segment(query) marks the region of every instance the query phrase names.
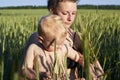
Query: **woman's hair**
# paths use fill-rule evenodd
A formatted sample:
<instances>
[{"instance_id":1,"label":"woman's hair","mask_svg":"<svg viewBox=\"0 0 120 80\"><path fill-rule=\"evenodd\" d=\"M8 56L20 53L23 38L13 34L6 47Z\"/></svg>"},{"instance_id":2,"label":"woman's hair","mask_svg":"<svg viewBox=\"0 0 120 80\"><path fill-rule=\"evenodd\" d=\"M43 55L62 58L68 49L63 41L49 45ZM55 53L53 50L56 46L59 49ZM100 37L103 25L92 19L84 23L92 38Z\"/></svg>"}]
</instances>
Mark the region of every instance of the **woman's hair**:
<instances>
[{"instance_id":1,"label":"woman's hair","mask_svg":"<svg viewBox=\"0 0 120 80\"><path fill-rule=\"evenodd\" d=\"M66 37L67 33L66 28L65 30L64 23L62 21L61 17L60 17L56 15L48 15L43 17L42 17L39 22L38 25L38 32L39 36L40 36L44 38L50 39L50 40L54 39L59 40Z\"/></svg>"},{"instance_id":2,"label":"woman's hair","mask_svg":"<svg viewBox=\"0 0 120 80\"><path fill-rule=\"evenodd\" d=\"M51 10L56 10L56 9L58 6L59 2L63 2L67 1L74 2L78 2L80 0L48 0L47 5L48 10L53 9Z\"/></svg>"}]
</instances>

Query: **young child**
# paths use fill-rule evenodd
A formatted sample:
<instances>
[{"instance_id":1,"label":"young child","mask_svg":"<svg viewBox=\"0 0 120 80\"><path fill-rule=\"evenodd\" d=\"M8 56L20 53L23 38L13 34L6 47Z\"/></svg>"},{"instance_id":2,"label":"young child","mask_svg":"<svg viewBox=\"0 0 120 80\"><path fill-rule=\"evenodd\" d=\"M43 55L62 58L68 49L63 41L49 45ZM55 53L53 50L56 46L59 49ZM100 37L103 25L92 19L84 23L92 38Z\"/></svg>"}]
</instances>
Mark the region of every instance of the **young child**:
<instances>
[{"instance_id":1,"label":"young child","mask_svg":"<svg viewBox=\"0 0 120 80\"><path fill-rule=\"evenodd\" d=\"M67 32L62 21L61 17L60 17L56 15L47 15L49 16L42 17L38 24L38 31L39 37L38 35L39 42L36 42L36 44L31 44L28 49L26 55L24 63L22 67L22 71L25 76L29 79L36 79L36 69L38 66L38 70L40 78L43 80L45 79L45 80L49 79L47 80L55 79L52 77L54 77L53 73L57 74L57 79L63 80L63 77L67 74L65 69L66 57L67 57L73 60L83 66L84 65L83 56L79 53L74 50L69 46L64 44L67 36Z\"/></svg>"}]
</instances>

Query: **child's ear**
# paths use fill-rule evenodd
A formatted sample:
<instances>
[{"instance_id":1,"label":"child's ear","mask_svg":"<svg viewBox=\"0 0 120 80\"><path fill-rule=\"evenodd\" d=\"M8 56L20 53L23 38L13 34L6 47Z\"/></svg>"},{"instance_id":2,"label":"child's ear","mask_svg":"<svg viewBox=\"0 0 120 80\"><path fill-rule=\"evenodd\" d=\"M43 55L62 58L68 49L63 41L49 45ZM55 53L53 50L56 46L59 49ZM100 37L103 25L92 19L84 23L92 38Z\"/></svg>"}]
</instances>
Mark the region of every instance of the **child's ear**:
<instances>
[{"instance_id":1,"label":"child's ear","mask_svg":"<svg viewBox=\"0 0 120 80\"><path fill-rule=\"evenodd\" d=\"M43 38L40 36L38 36L38 40L41 42L43 42Z\"/></svg>"}]
</instances>

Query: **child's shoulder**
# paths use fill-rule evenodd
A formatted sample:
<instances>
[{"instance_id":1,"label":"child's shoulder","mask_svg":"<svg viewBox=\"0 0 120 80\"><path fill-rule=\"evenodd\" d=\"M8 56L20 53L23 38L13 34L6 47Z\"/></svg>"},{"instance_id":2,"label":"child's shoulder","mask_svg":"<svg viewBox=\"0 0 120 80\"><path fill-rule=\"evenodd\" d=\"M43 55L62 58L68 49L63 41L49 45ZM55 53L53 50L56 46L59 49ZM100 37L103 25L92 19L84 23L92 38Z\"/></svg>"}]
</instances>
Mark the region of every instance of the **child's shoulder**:
<instances>
[{"instance_id":1,"label":"child's shoulder","mask_svg":"<svg viewBox=\"0 0 120 80\"><path fill-rule=\"evenodd\" d=\"M30 45L30 48L36 51L43 51L44 48L42 44L40 43L34 43Z\"/></svg>"},{"instance_id":2,"label":"child's shoulder","mask_svg":"<svg viewBox=\"0 0 120 80\"><path fill-rule=\"evenodd\" d=\"M42 45L43 44L35 43L37 44L34 43L30 45L30 49L33 51L34 55L43 55L44 53L44 49Z\"/></svg>"},{"instance_id":3,"label":"child's shoulder","mask_svg":"<svg viewBox=\"0 0 120 80\"><path fill-rule=\"evenodd\" d=\"M34 43L32 43L29 47L29 48L33 48L34 49L38 47L38 45Z\"/></svg>"},{"instance_id":4,"label":"child's shoulder","mask_svg":"<svg viewBox=\"0 0 120 80\"><path fill-rule=\"evenodd\" d=\"M33 43L29 46L31 47L34 47L43 48L43 45L39 42L35 42L37 43Z\"/></svg>"}]
</instances>

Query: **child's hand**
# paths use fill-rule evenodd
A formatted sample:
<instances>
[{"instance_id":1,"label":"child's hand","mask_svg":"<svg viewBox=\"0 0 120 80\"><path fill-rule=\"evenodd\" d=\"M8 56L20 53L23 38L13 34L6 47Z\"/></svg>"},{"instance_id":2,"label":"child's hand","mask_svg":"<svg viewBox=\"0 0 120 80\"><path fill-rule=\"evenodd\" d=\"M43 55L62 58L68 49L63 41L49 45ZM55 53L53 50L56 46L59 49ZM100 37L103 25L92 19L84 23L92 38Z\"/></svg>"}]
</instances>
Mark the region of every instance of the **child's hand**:
<instances>
[{"instance_id":1,"label":"child's hand","mask_svg":"<svg viewBox=\"0 0 120 80\"><path fill-rule=\"evenodd\" d=\"M84 66L84 58L82 54L79 54L79 58L78 62L83 68Z\"/></svg>"}]
</instances>

